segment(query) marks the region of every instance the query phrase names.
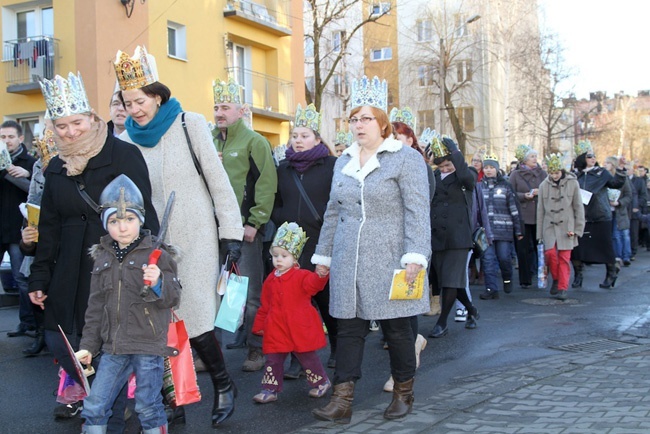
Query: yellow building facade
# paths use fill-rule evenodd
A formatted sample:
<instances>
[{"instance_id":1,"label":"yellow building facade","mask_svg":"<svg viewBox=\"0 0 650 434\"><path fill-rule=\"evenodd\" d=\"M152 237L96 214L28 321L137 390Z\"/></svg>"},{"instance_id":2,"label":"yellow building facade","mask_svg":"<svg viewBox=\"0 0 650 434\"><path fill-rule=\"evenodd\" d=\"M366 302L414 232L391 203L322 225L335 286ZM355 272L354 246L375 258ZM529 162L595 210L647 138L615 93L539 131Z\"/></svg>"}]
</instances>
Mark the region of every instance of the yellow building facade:
<instances>
[{"instance_id":1,"label":"yellow building facade","mask_svg":"<svg viewBox=\"0 0 650 434\"><path fill-rule=\"evenodd\" d=\"M302 4L301 0L198 0L190 2L174 0L53 0L40 1L0 0L2 18L0 25L3 41L2 72L0 76L0 114L3 120L18 120L26 129L26 141L31 138L35 124L42 120L45 107L38 83L39 79L81 71L91 105L102 118L108 120L110 99L115 87L113 64L118 49L132 54L138 45L144 45L156 59L160 81L168 86L185 110L203 114L209 122L213 120L212 82L217 78L226 80L229 74L235 76L244 88L244 98L253 113L253 128L268 138L272 145L286 143L296 103L304 100L304 93Z\"/></svg>"}]
</instances>

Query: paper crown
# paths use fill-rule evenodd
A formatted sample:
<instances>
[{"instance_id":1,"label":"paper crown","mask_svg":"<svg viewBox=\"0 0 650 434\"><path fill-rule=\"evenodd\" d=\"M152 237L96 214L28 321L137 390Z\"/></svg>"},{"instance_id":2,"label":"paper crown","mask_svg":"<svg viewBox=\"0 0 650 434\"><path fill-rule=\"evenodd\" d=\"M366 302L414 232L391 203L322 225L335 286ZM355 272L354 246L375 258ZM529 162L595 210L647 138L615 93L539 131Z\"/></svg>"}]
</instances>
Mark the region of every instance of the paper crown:
<instances>
[{"instance_id":1,"label":"paper crown","mask_svg":"<svg viewBox=\"0 0 650 434\"><path fill-rule=\"evenodd\" d=\"M42 79L40 82L42 93L45 99L47 110L52 120L56 120L63 117L79 114L90 113L91 109L80 73L74 74L70 72L67 80L57 74L52 80Z\"/></svg>"},{"instance_id":2,"label":"paper crown","mask_svg":"<svg viewBox=\"0 0 650 434\"><path fill-rule=\"evenodd\" d=\"M519 162L523 162L526 156L532 149L530 146L524 144L520 144L515 150L515 157Z\"/></svg>"},{"instance_id":3,"label":"paper crown","mask_svg":"<svg viewBox=\"0 0 650 434\"><path fill-rule=\"evenodd\" d=\"M224 103L242 104L243 100L242 94L243 88L236 81L233 77L229 77L228 82L223 81L220 79L213 81L213 88L214 102L215 104Z\"/></svg>"},{"instance_id":4,"label":"paper crown","mask_svg":"<svg viewBox=\"0 0 650 434\"><path fill-rule=\"evenodd\" d=\"M278 229L272 243L272 247L280 247L290 252L297 260L301 254L305 244L308 239L305 232L299 225L294 222L289 223L285 221Z\"/></svg>"},{"instance_id":5,"label":"paper crown","mask_svg":"<svg viewBox=\"0 0 650 434\"><path fill-rule=\"evenodd\" d=\"M320 131L321 121L321 115L315 108L314 104L309 104L304 110L299 103L296 108L296 112L294 124L294 127L304 127L309 128L318 133Z\"/></svg>"},{"instance_id":6,"label":"paper crown","mask_svg":"<svg viewBox=\"0 0 650 434\"><path fill-rule=\"evenodd\" d=\"M553 153L545 157L547 168L547 173L551 173L559 171L563 169L563 158L561 154L557 153Z\"/></svg>"},{"instance_id":7,"label":"paper crown","mask_svg":"<svg viewBox=\"0 0 650 434\"><path fill-rule=\"evenodd\" d=\"M411 108L409 107L405 107L401 109L395 108L391 109L389 116L389 122L401 122L407 125L414 131L416 130L416 122L417 120Z\"/></svg>"},{"instance_id":8,"label":"paper crown","mask_svg":"<svg viewBox=\"0 0 650 434\"><path fill-rule=\"evenodd\" d=\"M429 158L435 159L444 157L451 154L451 153L442 141L442 138L438 132L432 129L428 128L423 131L423 132L418 142L425 146L425 155Z\"/></svg>"},{"instance_id":9,"label":"paper crown","mask_svg":"<svg viewBox=\"0 0 650 434\"><path fill-rule=\"evenodd\" d=\"M347 147L348 147L352 144L353 136L351 132L342 131L338 131L336 134L336 138L334 144L335 145L343 144Z\"/></svg>"},{"instance_id":10,"label":"paper crown","mask_svg":"<svg viewBox=\"0 0 650 434\"><path fill-rule=\"evenodd\" d=\"M34 143L39 150L41 161L42 167L46 167L49 163L52 158L58 155L58 150L55 143L54 138L53 132L49 129L45 129L41 138L35 138Z\"/></svg>"},{"instance_id":11,"label":"paper crown","mask_svg":"<svg viewBox=\"0 0 650 434\"><path fill-rule=\"evenodd\" d=\"M575 155L578 156L588 152L593 151L593 149L590 141L588 140L582 140L576 144L574 148L575 152Z\"/></svg>"},{"instance_id":12,"label":"paper crown","mask_svg":"<svg viewBox=\"0 0 650 434\"><path fill-rule=\"evenodd\" d=\"M495 154L490 150L488 151L486 151L483 156L483 161L493 161L498 163L498 156Z\"/></svg>"},{"instance_id":13,"label":"paper crown","mask_svg":"<svg viewBox=\"0 0 650 434\"><path fill-rule=\"evenodd\" d=\"M158 81L158 74L154 57L148 54L145 47L137 46L133 56L129 58L128 54L118 50L114 64L119 90L125 90L138 89Z\"/></svg>"},{"instance_id":14,"label":"paper crown","mask_svg":"<svg viewBox=\"0 0 650 434\"><path fill-rule=\"evenodd\" d=\"M351 85L350 106L351 110L358 107L367 106L375 107L386 112L387 108L388 86L385 80L380 81L376 75L370 80L364 75L360 80L353 79Z\"/></svg>"}]
</instances>

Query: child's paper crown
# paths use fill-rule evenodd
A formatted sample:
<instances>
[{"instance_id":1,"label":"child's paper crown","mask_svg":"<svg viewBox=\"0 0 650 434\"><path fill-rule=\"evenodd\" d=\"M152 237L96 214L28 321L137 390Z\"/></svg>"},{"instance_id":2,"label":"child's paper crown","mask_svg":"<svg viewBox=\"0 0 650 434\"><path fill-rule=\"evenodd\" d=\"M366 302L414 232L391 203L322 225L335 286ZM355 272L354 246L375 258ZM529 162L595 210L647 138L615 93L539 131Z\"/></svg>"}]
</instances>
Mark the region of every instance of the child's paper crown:
<instances>
[{"instance_id":1,"label":"child's paper crown","mask_svg":"<svg viewBox=\"0 0 650 434\"><path fill-rule=\"evenodd\" d=\"M308 238L302 228L294 222L289 223L285 221L278 229L272 243L272 247L280 247L290 252L296 260L300 257L305 244Z\"/></svg>"}]
</instances>

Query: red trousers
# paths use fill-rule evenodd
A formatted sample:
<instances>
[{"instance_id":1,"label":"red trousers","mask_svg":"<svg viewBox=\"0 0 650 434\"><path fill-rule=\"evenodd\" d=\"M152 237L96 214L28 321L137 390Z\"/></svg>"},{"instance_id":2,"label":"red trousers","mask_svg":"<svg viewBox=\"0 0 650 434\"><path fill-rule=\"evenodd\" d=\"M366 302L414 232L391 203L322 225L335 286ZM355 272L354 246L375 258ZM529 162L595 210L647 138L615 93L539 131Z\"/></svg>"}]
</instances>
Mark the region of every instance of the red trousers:
<instances>
[{"instance_id":1,"label":"red trousers","mask_svg":"<svg viewBox=\"0 0 650 434\"><path fill-rule=\"evenodd\" d=\"M551 249L545 250L545 260L552 277L558 284L558 290L567 290L570 276L570 266L571 250L557 250L556 245L554 245Z\"/></svg>"}]
</instances>

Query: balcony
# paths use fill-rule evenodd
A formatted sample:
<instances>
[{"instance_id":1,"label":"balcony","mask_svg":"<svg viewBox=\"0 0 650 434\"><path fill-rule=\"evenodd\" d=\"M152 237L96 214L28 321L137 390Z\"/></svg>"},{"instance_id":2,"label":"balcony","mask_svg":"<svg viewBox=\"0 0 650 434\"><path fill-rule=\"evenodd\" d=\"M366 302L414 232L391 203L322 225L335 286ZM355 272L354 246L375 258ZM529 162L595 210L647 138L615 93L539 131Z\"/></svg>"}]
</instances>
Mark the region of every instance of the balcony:
<instances>
[{"instance_id":1,"label":"balcony","mask_svg":"<svg viewBox=\"0 0 650 434\"><path fill-rule=\"evenodd\" d=\"M288 36L292 34L290 26L290 0L228 0L224 9L224 17L229 17L235 21L239 21L268 32L278 36Z\"/></svg>"},{"instance_id":2,"label":"balcony","mask_svg":"<svg viewBox=\"0 0 650 434\"><path fill-rule=\"evenodd\" d=\"M39 81L44 78L49 79L53 78L58 69L58 40L48 36L36 36L27 38L4 41L2 62L4 67L8 93L29 94L40 93Z\"/></svg>"},{"instance_id":3,"label":"balcony","mask_svg":"<svg viewBox=\"0 0 650 434\"><path fill-rule=\"evenodd\" d=\"M282 121L293 121L294 109L293 82L280 79L280 78L245 69L237 68L226 68L227 73L231 76L236 77L240 83L244 88L244 102L249 104L253 113L254 114Z\"/></svg>"}]
</instances>

